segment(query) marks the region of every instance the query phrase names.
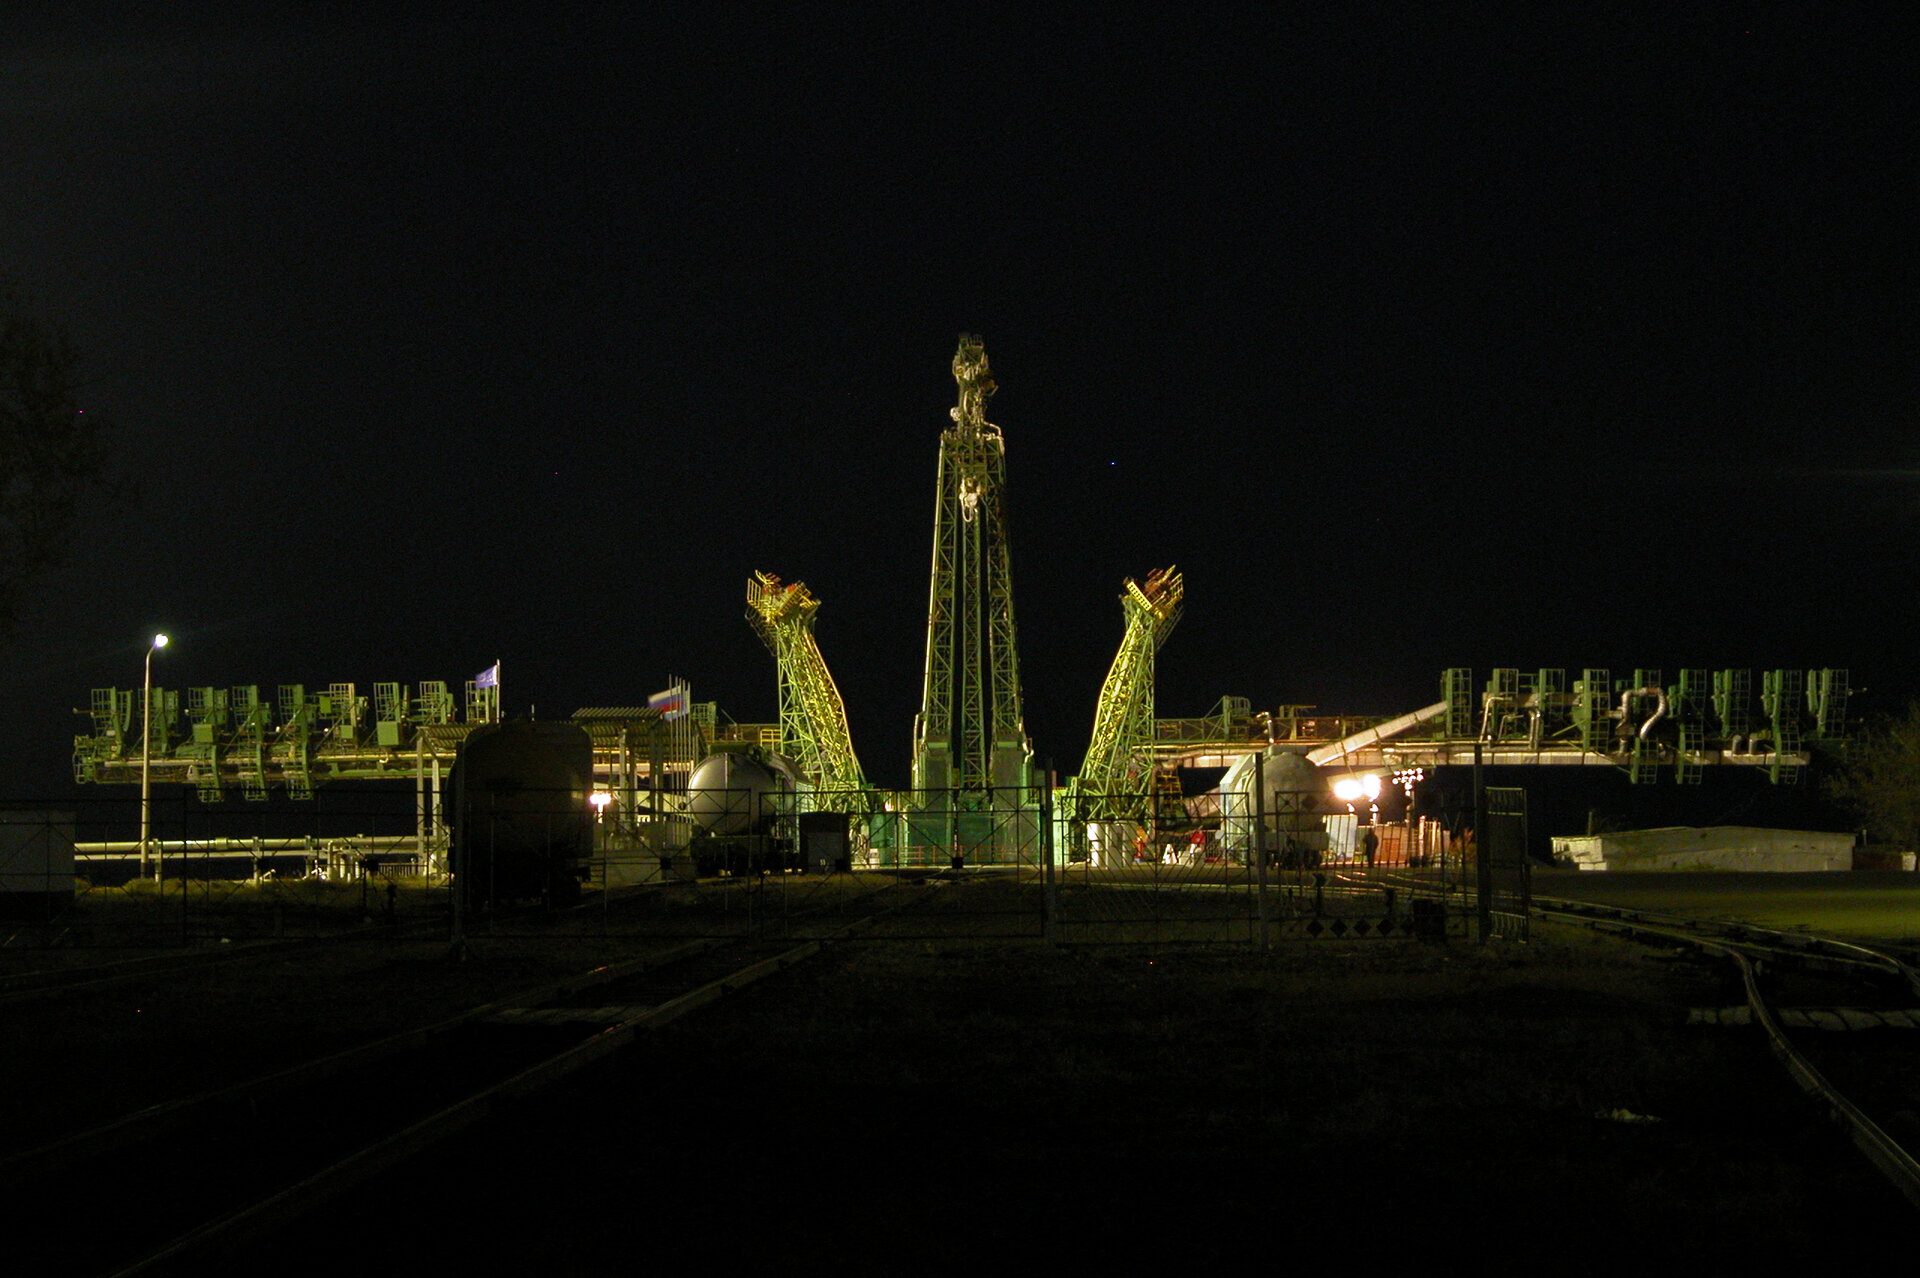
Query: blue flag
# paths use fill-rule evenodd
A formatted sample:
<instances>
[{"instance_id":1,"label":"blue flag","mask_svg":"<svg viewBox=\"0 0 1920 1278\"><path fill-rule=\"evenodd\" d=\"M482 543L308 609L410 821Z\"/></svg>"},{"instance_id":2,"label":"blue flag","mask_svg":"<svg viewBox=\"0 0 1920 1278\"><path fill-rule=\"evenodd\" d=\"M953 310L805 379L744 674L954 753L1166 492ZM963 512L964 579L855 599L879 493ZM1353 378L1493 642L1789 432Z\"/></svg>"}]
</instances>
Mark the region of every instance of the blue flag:
<instances>
[{"instance_id":1,"label":"blue flag","mask_svg":"<svg viewBox=\"0 0 1920 1278\"><path fill-rule=\"evenodd\" d=\"M493 666L475 676L474 682L475 688L497 688L499 684L500 665L497 661Z\"/></svg>"}]
</instances>

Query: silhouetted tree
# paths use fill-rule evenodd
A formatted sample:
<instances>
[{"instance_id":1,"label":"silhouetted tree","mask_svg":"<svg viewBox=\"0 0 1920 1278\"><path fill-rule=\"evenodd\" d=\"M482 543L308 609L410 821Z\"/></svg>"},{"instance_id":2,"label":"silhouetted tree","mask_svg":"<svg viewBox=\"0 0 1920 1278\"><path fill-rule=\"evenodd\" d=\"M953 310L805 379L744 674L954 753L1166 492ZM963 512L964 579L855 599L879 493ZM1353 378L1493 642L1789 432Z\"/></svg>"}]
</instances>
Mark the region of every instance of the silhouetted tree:
<instances>
[{"instance_id":1,"label":"silhouetted tree","mask_svg":"<svg viewBox=\"0 0 1920 1278\"><path fill-rule=\"evenodd\" d=\"M0 273L0 632L14 627L30 587L67 551L83 495L101 479L106 456L100 418L81 409L77 355L62 326L40 312L18 281Z\"/></svg>"},{"instance_id":2,"label":"silhouetted tree","mask_svg":"<svg viewBox=\"0 0 1920 1278\"><path fill-rule=\"evenodd\" d=\"M1895 844L1906 849L1920 848L1920 701L1910 703L1902 714L1884 716L1869 723L1858 739L1849 745L1843 765L1827 782L1828 792L1862 822L1871 840Z\"/></svg>"}]
</instances>

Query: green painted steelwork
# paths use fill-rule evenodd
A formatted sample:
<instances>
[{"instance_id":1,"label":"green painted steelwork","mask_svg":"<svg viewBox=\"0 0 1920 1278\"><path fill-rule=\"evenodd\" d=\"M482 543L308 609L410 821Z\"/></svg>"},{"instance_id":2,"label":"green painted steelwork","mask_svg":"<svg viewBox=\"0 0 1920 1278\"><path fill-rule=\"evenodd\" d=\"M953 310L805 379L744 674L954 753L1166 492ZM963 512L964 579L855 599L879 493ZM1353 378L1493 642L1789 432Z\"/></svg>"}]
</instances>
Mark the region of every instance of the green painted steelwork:
<instances>
[{"instance_id":1,"label":"green painted steelwork","mask_svg":"<svg viewBox=\"0 0 1920 1278\"><path fill-rule=\"evenodd\" d=\"M1442 699L1447 703L1444 734L1451 738L1463 738L1473 735L1475 720L1472 703L1472 671L1467 668L1449 668L1444 672Z\"/></svg>"},{"instance_id":2,"label":"green painted steelwork","mask_svg":"<svg viewBox=\"0 0 1920 1278\"><path fill-rule=\"evenodd\" d=\"M1681 669L1678 683L1668 690L1670 714L1676 726L1677 737L1674 754L1675 778L1677 783L1687 785L1700 783L1704 774L1704 760L1709 722L1711 672L1703 669Z\"/></svg>"},{"instance_id":3,"label":"green painted steelwork","mask_svg":"<svg viewBox=\"0 0 1920 1278\"><path fill-rule=\"evenodd\" d=\"M1834 741L1844 738L1846 709L1849 696L1848 671L1823 669L1808 671L1805 693L1814 737L1821 740Z\"/></svg>"},{"instance_id":4,"label":"green painted steelwork","mask_svg":"<svg viewBox=\"0 0 1920 1278\"><path fill-rule=\"evenodd\" d=\"M912 782L928 813L939 812L937 839L958 848L970 838L951 818L959 811L1031 806L1031 746L1025 732L1018 669L1004 491L1004 441L999 428L984 419L986 401L996 389L981 341L963 334L952 365L959 399L941 436L922 707L915 720Z\"/></svg>"},{"instance_id":5,"label":"green painted steelwork","mask_svg":"<svg viewBox=\"0 0 1920 1278\"><path fill-rule=\"evenodd\" d=\"M1751 692L1750 671L1743 669L1730 669L1713 672L1713 708L1721 733L1727 738L1744 740L1750 732Z\"/></svg>"},{"instance_id":6,"label":"green painted steelwork","mask_svg":"<svg viewBox=\"0 0 1920 1278\"><path fill-rule=\"evenodd\" d=\"M1121 600L1125 622L1122 642L1102 686L1089 749L1079 775L1076 793L1087 797L1086 820L1145 820L1152 792L1154 743L1158 734L1154 714L1155 655L1180 618L1183 604L1183 578L1172 567L1149 575L1144 585L1127 578Z\"/></svg>"},{"instance_id":7,"label":"green painted steelwork","mask_svg":"<svg viewBox=\"0 0 1920 1278\"><path fill-rule=\"evenodd\" d=\"M298 800L312 797L318 784L338 780L386 780L430 784L450 766L465 735L490 720L457 720L447 683L427 680L411 698L400 683L377 683L371 703L350 683L332 684L319 695L300 684L281 685L270 699L255 685L187 689L183 726L180 691L155 687L151 771L157 785L191 785L204 802L217 802L233 789L249 800L264 802L275 788ZM141 768L141 742L134 735L140 690L94 689L87 715L91 732L74 737L74 776L79 783L138 784ZM623 710L582 710L580 721L593 735L597 772L633 787L635 777L663 761L632 758L624 727L659 720L658 712L645 706ZM687 739L703 745L722 737L758 738L775 730L758 725L733 725L720 733L713 703L695 703L687 720ZM679 772L682 785L693 760L680 750L664 760L666 770Z\"/></svg>"},{"instance_id":8,"label":"green painted steelwork","mask_svg":"<svg viewBox=\"0 0 1920 1278\"><path fill-rule=\"evenodd\" d=\"M1604 668L1583 668L1582 678L1575 683L1575 703L1572 710L1572 717L1582 749L1590 752L1603 753L1610 748L1612 727L1610 672Z\"/></svg>"},{"instance_id":9,"label":"green painted steelwork","mask_svg":"<svg viewBox=\"0 0 1920 1278\"><path fill-rule=\"evenodd\" d=\"M1154 739L1157 745L1243 739L1249 736L1255 724L1249 698L1228 695L1221 698L1207 715L1196 718L1155 719L1153 723ZM1261 719L1271 721L1271 716L1263 715ZM1293 710L1297 707L1283 707L1283 710Z\"/></svg>"},{"instance_id":10,"label":"green painted steelwork","mask_svg":"<svg viewBox=\"0 0 1920 1278\"><path fill-rule=\"evenodd\" d=\"M1763 671L1761 705L1771 724L1773 762L1769 773L1777 784L1793 784L1799 780L1801 768L1793 760L1803 748L1801 715L1803 710L1805 686L1803 672L1796 669Z\"/></svg>"},{"instance_id":11,"label":"green painted steelwork","mask_svg":"<svg viewBox=\"0 0 1920 1278\"><path fill-rule=\"evenodd\" d=\"M803 774L822 791L849 792L866 790L866 781L851 742L843 700L819 650L813 628L819 603L799 581L787 586L770 574L756 573L747 583L747 618L775 658L779 683L780 751L797 761Z\"/></svg>"},{"instance_id":12,"label":"green painted steelwork","mask_svg":"<svg viewBox=\"0 0 1920 1278\"><path fill-rule=\"evenodd\" d=\"M1632 683L1626 693L1625 703L1632 721L1643 724L1658 711L1661 691L1662 673L1659 669L1636 669ZM1662 753L1657 739L1642 731L1631 735L1627 768L1631 780L1637 784L1650 783L1657 779Z\"/></svg>"}]
</instances>

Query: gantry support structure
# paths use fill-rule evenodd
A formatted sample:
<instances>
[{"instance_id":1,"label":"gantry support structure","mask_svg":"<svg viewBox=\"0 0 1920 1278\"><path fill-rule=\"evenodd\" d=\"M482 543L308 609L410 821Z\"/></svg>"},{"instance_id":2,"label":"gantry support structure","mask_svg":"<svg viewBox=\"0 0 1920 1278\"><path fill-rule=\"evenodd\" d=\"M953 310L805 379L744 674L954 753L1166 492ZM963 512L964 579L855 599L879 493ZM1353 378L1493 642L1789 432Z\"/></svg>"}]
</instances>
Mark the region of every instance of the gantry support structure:
<instances>
[{"instance_id":1,"label":"gantry support structure","mask_svg":"<svg viewBox=\"0 0 1920 1278\"><path fill-rule=\"evenodd\" d=\"M1637 668L1621 679L1605 668L1583 668L1571 682L1565 669L1494 668L1479 688L1469 668L1451 668L1442 673L1439 701L1394 718L1305 714L1312 706L1282 706L1278 714L1249 715L1239 698L1226 699L1217 718L1157 721L1154 754L1160 768L1228 766L1241 755L1277 742L1302 746L1310 763L1335 770L1467 766L1478 756L1488 766L1599 766L1619 769L1635 784L1700 784L1708 767L1733 766L1757 770L1779 785L1802 782L1815 748L1840 750L1847 736L1848 670L1838 668L1761 670L1759 707L1754 706L1751 670L1689 668L1670 681L1659 669ZM1228 700L1240 703L1231 716L1224 713Z\"/></svg>"},{"instance_id":2,"label":"gantry support structure","mask_svg":"<svg viewBox=\"0 0 1920 1278\"><path fill-rule=\"evenodd\" d=\"M1156 729L1154 683L1156 653L1179 620L1183 605L1183 578L1173 567L1149 574L1144 585L1127 578L1121 600L1125 621L1125 634L1101 690L1090 745L1074 789L1083 799L1085 819L1096 821L1142 820L1147 816L1152 791Z\"/></svg>"},{"instance_id":3,"label":"gantry support structure","mask_svg":"<svg viewBox=\"0 0 1920 1278\"><path fill-rule=\"evenodd\" d=\"M1000 429L985 419L985 404L996 388L981 340L962 334L952 365L959 399L941 436L922 704L915 721L911 783L923 811L931 813L1007 812L1030 805L1032 747L1025 731L1018 667L1004 488L1004 442ZM978 833L980 822L921 823L916 839L952 843L958 857L970 848L997 860ZM1005 850L1006 836L996 834L987 839Z\"/></svg>"},{"instance_id":4,"label":"gantry support structure","mask_svg":"<svg viewBox=\"0 0 1920 1278\"><path fill-rule=\"evenodd\" d=\"M746 584L747 618L775 658L779 682L780 752L793 758L829 804L848 801L829 796L863 794L868 786L852 745L843 700L821 654L813 630L819 603L801 582L783 584L777 576L756 572Z\"/></svg>"}]
</instances>

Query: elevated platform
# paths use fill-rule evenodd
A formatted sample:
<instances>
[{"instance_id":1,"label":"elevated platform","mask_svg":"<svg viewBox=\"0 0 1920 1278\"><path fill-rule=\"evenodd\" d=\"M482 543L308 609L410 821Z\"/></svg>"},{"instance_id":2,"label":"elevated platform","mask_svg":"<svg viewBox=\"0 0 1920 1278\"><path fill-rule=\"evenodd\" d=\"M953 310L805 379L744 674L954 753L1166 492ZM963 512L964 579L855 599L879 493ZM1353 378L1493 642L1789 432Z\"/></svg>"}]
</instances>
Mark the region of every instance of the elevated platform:
<instances>
[{"instance_id":1,"label":"elevated platform","mask_svg":"<svg viewBox=\"0 0 1920 1278\"><path fill-rule=\"evenodd\" d=\"M302 685L284 685L275 700L262 700L256 688L188 689L184 715L180 691L156 688L150 758L143 758L137 690L94 689L89 715L95 731L75 737L74 776L81 784L139 784L145 766L154 785L191 785L209 803L234 793L262 801L272 789L307 798L316 786L333 781L407 781L437 791L469 733L498 719L497 702L469 691L466 718L457 718L443 684L424 683L415 697L398 684L377 684L375 698L359 696L353 684L330 684L328 692L309 694ZM660 711L650 706L583 707L570 718L592 737L596 785L626 793L683 783L698 757L720 740L778 743L778 725L721 723L713 703L700 703L678 723L664 723Z\"/></svg>"},{"instance_id":2,"label":"elevated platform","mask_svg":"<svg viewBox=\"0 0 1920 1278\"><path fill-rule=\"evenodd\" d=\"M1705 767L1759 768L1775 783L1796 783L1811 760L1811 745L1843 739L1849 674L1839 669L1761 671L1756 706L1750 671L1686 669L1671 684L1656 670L1636 669L1629 679L1614 679L1603 669L1587 668L1570 684L1564 670L1497 668L1477 691L1470 670L1455 667L1442 673L1440 700L1402 715L1378 718L1313 714L1313 706L1285 705L1272 712L1252 713L1245 699L1226 697L1206 717L1158 721L1151 751L1156 768L1226 768L1242 757L1276 744L1297 746L1318 767L1357 772L1472 765L1476 754L1485 766L1611 767L1625 772L1636 782L1698 783Z\"/></svg>"}]
</instances>

